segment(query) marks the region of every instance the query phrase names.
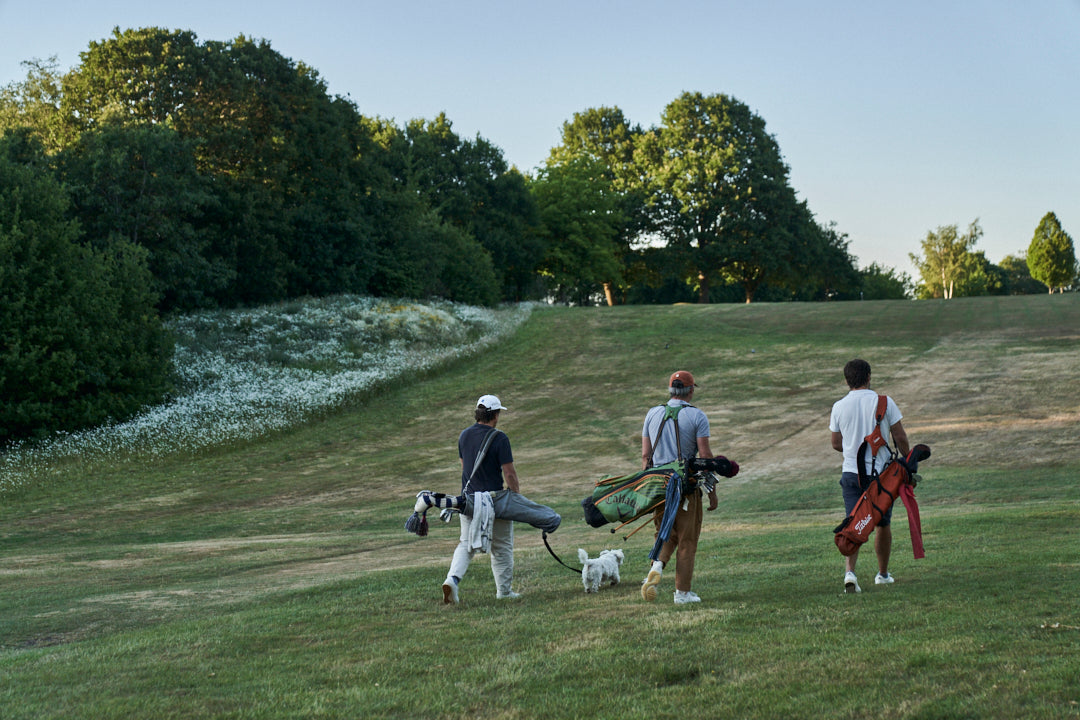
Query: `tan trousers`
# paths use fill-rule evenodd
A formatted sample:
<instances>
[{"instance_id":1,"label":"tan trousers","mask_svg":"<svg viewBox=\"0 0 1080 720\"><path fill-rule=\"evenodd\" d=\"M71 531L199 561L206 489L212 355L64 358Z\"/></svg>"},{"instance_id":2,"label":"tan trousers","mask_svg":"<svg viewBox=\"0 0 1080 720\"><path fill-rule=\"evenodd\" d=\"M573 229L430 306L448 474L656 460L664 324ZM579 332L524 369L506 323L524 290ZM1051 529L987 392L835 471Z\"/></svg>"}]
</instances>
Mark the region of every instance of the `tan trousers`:
<instances>
[{"instance_id":1,"label":"tan trousers","mask_svg":"<svg viewBox=\"0 0 1080 720\"><path fill-rule=\"evenodd\" d=\"M697 490L684 498L679 508L669 537L662 546L658 558L666 566L674 553L676 560L676 589L683 592L690 591L694 568L695 558L703 517L702 493ZM654 538L658 536L662 520L664 507L654 510L654 522L656 529Z\"/></svg>"}]
</instances>

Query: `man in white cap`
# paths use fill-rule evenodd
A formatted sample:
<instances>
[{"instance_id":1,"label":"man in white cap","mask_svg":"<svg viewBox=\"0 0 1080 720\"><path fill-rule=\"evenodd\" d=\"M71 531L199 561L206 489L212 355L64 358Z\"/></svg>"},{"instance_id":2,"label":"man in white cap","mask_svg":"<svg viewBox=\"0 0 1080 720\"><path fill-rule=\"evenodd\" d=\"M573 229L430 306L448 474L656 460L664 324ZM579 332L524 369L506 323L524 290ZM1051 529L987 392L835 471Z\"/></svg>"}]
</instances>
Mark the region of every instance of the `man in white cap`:
<instances>
[{"instance_id":1,"label":"man in white cap","mask_svg":"<svg viewBox=\"0 0 1080 720\"><path fill-rule=\"evenodd\" d=\"M462 496L478 493L496 493L505 489L514 494L519 493L520 488L510 443L505 433L496 429L501 411L506 410L496 395L484 395L476 402L475 423L459 435L458 447L462 468ZM513 520L495 517L492 522L490 541L491 564L498 599L513 599L520 596L511 589L513 570ZM458 586L468 569L471 559L476 552L474 523L482 521L477 517L460 513L461 539L454 553L450 569L443 585L444 604L458 603Z\"/></svg>"}]
</instances>

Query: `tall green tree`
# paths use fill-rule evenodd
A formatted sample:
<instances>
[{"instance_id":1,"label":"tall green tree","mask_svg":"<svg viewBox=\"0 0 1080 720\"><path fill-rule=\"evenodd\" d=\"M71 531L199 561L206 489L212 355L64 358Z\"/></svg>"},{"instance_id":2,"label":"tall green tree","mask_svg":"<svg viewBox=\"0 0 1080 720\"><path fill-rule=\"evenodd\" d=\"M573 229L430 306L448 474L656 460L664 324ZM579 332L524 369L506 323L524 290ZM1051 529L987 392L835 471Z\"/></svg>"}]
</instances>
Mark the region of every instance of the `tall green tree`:
<instances>
[{"instance_id":1,"label":"tall green tree","mask_svg":"<svg viewBox=\"0 0 1080 720\"><path fill-rule=\"evenodd\" d=\"M147 404L159 401L168 390L172 345L158 318L144 250L119 238L97 249L81 243L78 223L70 218L67 193L45 168L12 159L6 141L0 141L0 442L39 436L58 430L75 430L130 416Z\"/></svg>"},{"instance_id":2,"label":"tall green tree","mask_svg":"<svg viewBox=\"0 0 1080 720\"><path fill-rule=\"evenodd\" d=\"M840 232L834 223L822 225L816 221L804 200L798 203L791 227L791 248L784 272L773 277L770 284L773 288L785 290L789 299L804 300L826 300L848 295L859 287L860 279L855 260L849 250L850 242L846 234Z\"/></svg>"},{"instance_id":3,"label":"tall green tree","mask_svg":"<svg viewBox=\"0 0 1080 720\"><path fill-rule=\"evenodd\" d=\"M1077 277L1077 262L1073 240L1063 229L1054 212L1048 212L1041 220L1035 232L1027 252L1027 265L1033 278L1047 286L1051 294L1057 287L1063 292L1065 287L1072 285Z\"/></svg>"},{"instance_id":4,"label":"tall green tree","mask_svg":"<svg viewBox=\"0 0 1080 720\"><path fill-rule=\"evenodd\" d=\"M432 204L443 195L424 185L435 175L417 176L413 171L414 158L409 138L404 130L383 119L363 118L362 125L371 142L363 161L369 165L367 174L371 181L366 190L366 199L374 219L372 236L376 249L376 259L369 287L374 294L417 297L436 296L471 304L488 305L496 303L502 298L500 281L497 277L491 255L463 223L449 222Z\"/></svg>"},{"instance_id":5,"label":"tall green tree","mask_svg":"<svg viewBox=\"0 0 1080 720\"><path fill-rule=\"evenodd\" d=\"M560 144L550 150L548 163L564 164L582 160L597 163L617 191L625 191L636 184L637 170L634 160L635 143L642 135L641 127L630 123L619 107L598 107L575 113L572 120L562 123Z\"/></svg>"},{"instance_id":6,"label":"tall green tree","mask_svg":"<svg viewBox=\"0 0 1080 720\"><path fill-rule=\"evenodd\" d=\"M113 32L112 38L91 44L80 65L64 78L63 106L67 115L78 120L84 132L104 125L130 127L149 124L171 128L193 144L197 171L211 179L218 202L209 220L222 226L214 256L230 260L233 269L231 285L219 298L226 303L272 301L286 296L363 289L371 272L372 249L367 244L370 219L356 173L359 115L348 100L330 97L316 70L279 55L267 42L240 37L232 41L199 43L193 32L148 28Z\"/></svg>"},{"instance_id":7,"label":"tall green tree","mask_svg":"<svg viewBox=\"0 0 1080 720\"><path fill-rule=\"evenodd\" d=\"M145 248L162 311L189 310L214 304L214 298L226 289L235 271L225 259L217 255L215 237L221 229L208 221L216 211L217 200L206 177L197 172L192 141L183 139L169 125L143 124L125 127L104 123L87 132L58 156L66 183L72 195L74 210L90 242L102 248L117 236Z\"/></svg>"},{"instance_id":8,"label":"tall green tree","mask_svg":"<svg viewBox=\"0 0 1080 720\"><path fill-rule=\"evenodd\" d=\"M632 249L636 240L647 234L650 227L650 215L646 206L646 194L634 159L635 147L643 132L640 126L631 124L619 107L598 107L575 113L572 120L563 123L560 144L551 150L547 164L565 166L572 163L584 163L593 166L594 183L603 185L602 191L606 197L613 197L616 205L615 214L621 221L614 241L618 247L624 267L639 264L641 259ZM620 271L603 282L606 300L610 306L626 292L627 273ZM602 247L600 253L607 253Z\"/></svg>"},{"instance_id":9,"label":"tall green tree","mask_svg":"<svg viewBox=\"0 0 1080 720\"><path fill-rule=\"evenodd\" d=\"M524 176L514 168L508 166L500 149L478 135L474 140L463 140L452 130L452 124L443 113L430 121L417 119L409 122L404 130L408 143L401 177L406 186L421 194L442 218L472 235L490 254L503 299L515 301L531 296L535 293L535 270L543 255L543 248L534 229L538 221L536 205L528 190Z\"/></svg>"},{"instance_id":10,"label":"tall green tree","mask_svg":"<svg viewBox=\"0 0 1080 720\"><path fill-rule=\"evenodd\" d=\"M990 295L1000 295L1006 293L1007 281L1006 275L1003 269L989 261L986 257L984 251L972 251L966 256L964 271L957 280L954 291L954 297L970 297Z\"/></svg>"},{"instance_id":11,"label":"tall green tree","mask_svg":"<svg viewBox=\"0 0 1080 720\"><path fill-rule=\"evenodd\" d=\"M909 257L920 273L922 281L917 290L917 296L924 298L938 298L951 299L954 295L957 284L972 269L971 254L974 247L983 232L976 219L969 226L967 232L960 234L957 225L940 226L936 231L930 231L921 243L922 255L910 253Z\"/></svg>"},{"instance_id":12,"label":"tall green tree","mask_svg":"<svg viewBox=\"0 0 1080 720\"><path fill-rule=\"evenodd\" d=\"M539 268L549 284L551 293L561 302L588 305L597 294L619 281L622 271L622 251L618 242L619 233L623 226L620 198L612 189L609 181L604 177L605 167L601 162L583 157L564 162L549 162L531 184L531 190L538 204L541 222L538 231L543 237L547 250ZM606 293L609 305L611 296Z\"/></svg>"},{"instance_id":13,"label":"tall green tree","mask_svg":"<svg viewBox=\"0 0 1080 720\"><path fill-rule=\"evenodd\" d=\"M648 190L648 204L654 214L657 231L664 237L669 248L677 249L697 281L699 302L709 302L709 286L719 278L741 283L749 303L758 287L767 282L783 283L794 274L793 262L798 254L798 236L809 228L788 181L788 171L774 138L766 132L764 120L739 101L728 96L685 93L664 108L661 126L642 135L636 154L639 170Z\"/></svg>"}]
</instances>

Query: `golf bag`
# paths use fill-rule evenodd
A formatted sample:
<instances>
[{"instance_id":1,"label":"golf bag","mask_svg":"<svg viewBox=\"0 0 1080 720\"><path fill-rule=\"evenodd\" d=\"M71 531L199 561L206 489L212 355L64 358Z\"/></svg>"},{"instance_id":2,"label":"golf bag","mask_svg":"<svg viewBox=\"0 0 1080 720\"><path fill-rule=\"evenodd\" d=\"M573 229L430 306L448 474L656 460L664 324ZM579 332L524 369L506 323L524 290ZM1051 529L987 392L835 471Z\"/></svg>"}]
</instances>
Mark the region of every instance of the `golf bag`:
<instances>
[{"instance_id":1,"label":"golf bag","mask_svg":"<svg viewBox=\"0 0 1080 720\"><path fill-rule=\"evenodd\" d=\"M629 523L663 505L670 492L669 485L674 481L678 486L680 496L698 487L700 476L702 486L709 492L714 486L715 480L706 476L710 473L716 472L727 477L733 477L738 471L738 464L723 457L705 459L693 458L684 462L677 460L630 475L606 476L597 482L591 495L582 500L586 523L593 527L601 527L610 522Z\"/></svg>"},{"instance_id":2,"label":"golf bag","mask_svg":"<svg viewBox=\"0 0 1080 720\"><path fill-rule=\"evenodd\" d=\"M880 394L877 408L874 431L864 439L858 452L858 469L860 486L864 491L852 511L834 531L834 541L841 554L847 556L854 554L870 535L898 497L903 497L909 516L909 521L916 557L921 557L921 531L915 526L919 523L918 509L912 492L919 462L930 456L930 448L925 445L915 445L904 459L896 453L880 472L875 471L868 476L865 471L865 454L869 449L875 457L877 450L888 445L880 431L880 424L885 414L886 397Z\"/></svg>"},{"instance_id":3,"label":"golf bag","mask_svg":"<svg viewBox=\"0 0 1080 720\"><path fill-rule=\"evenodd\" d=\"M591 495L582 500L585 520L590 526L598 528L610 522L630 522L660 506L664 501L669 480L680 470L681 462L674 461L667 464L649 469L630 475L606 476L597 482Z\"/></svg>"}]
</instances>

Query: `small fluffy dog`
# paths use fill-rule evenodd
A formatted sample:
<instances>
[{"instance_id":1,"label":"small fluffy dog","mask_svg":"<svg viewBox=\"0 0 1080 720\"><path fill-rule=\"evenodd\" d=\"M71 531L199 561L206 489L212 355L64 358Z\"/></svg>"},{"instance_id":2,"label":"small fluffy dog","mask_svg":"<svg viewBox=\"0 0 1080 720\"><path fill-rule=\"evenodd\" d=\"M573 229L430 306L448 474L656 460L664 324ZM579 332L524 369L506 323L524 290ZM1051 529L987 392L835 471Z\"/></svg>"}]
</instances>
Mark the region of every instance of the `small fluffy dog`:
<instances>
[{"instance_id":1,"label":"small fluffy dog","mask_svg":"<svg viewBox=\"0 0 1080 720\"><path fill-rule=\"evenodd\" d=\"M597 558L591 560L584 549L578 549L579 561L583 564L582 573L582 580L586 594L598 592L599 586L603 583L614 585L620 582L619 568L625 558L622 550L603 550Z\"/></svg>"}]
</instances>

